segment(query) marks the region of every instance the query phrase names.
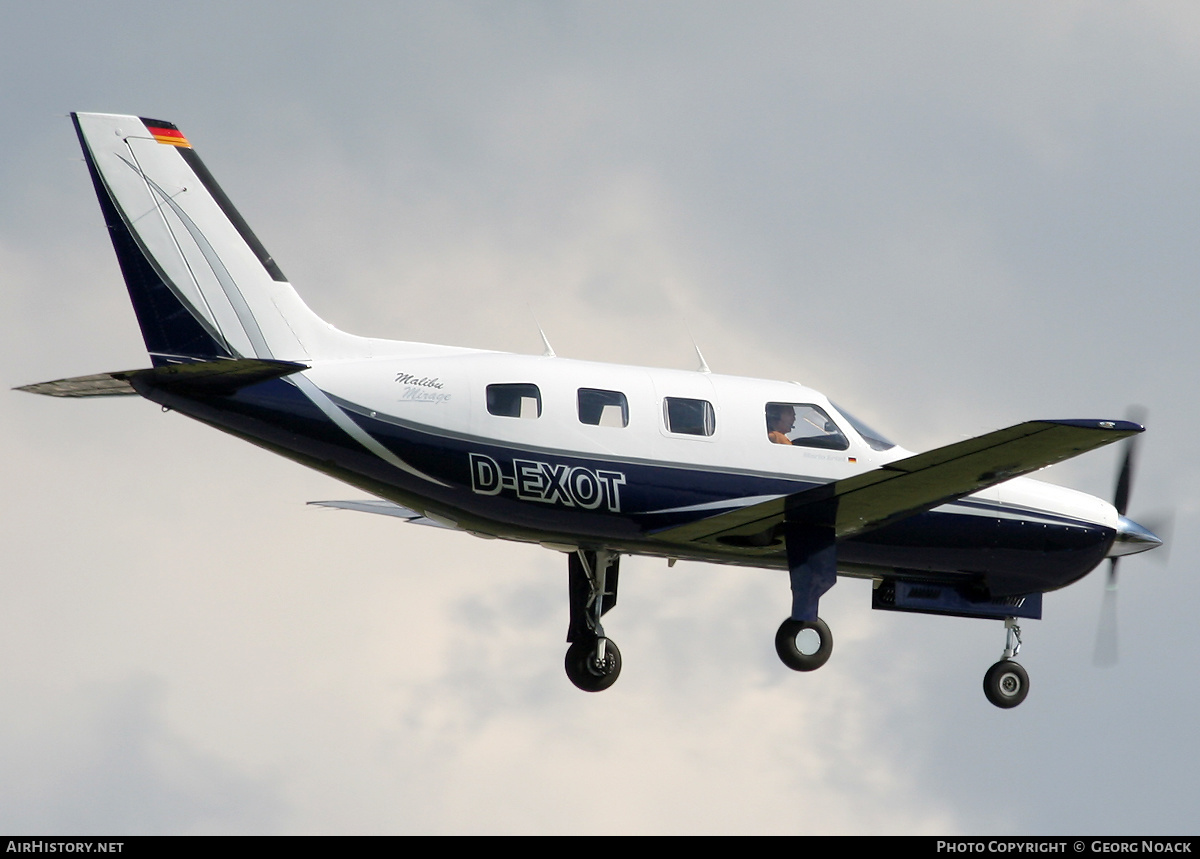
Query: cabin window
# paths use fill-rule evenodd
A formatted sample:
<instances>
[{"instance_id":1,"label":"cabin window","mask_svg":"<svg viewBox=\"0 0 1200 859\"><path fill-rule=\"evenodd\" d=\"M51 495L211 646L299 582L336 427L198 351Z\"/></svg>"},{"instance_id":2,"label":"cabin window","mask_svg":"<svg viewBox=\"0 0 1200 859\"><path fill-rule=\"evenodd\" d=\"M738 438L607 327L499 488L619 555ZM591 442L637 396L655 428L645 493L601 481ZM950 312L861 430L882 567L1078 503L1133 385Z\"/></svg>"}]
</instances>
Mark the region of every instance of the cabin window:
<instances>
[{"instance_id":1,"label":"cabin window","mask_svg":"<svg viewBox=\"0 0 1200 859\"><path fill-rule=\"evenodd\" d=\"M536 385L529 383L518 383L516 384L498 384L486 386L487 411L493 415L526 419L540 418L542 406L540 391Z\"/></svg>"},{"instance_id":2,"label":"cabin window","mask_svg":"<svg viewBox=\"0 0 1200 859\"><path fill-rule=\"evenodd\" d=\"M850 446L847 438L824 410L813 404L767 403L765 408L767 437L770 443L845 451Z\"/></svg>"},{"instance_id":3,"label":"cabin window","mask_svg":"<svg viewBox=\"0 0 1200 859\"><path fill-rule=\"evenodd\" d=\"M622 392L598 389L582 388L578 390L578 416L581 423L590 425L622 428L628 426L628 405L626 396Z\"/></svg>"},{"instance_id":4,"label":"cabin window","mask_svg":"<svg viewBox=\"0 0 1200 859\"><path fill-rule=\"evenodd\" d=\"M706 400L666 397L664 401L664 413L667 429L673 433L701 436L712 436L715 431L715 413L712 405Z\"/></svg>"}]
</instances>

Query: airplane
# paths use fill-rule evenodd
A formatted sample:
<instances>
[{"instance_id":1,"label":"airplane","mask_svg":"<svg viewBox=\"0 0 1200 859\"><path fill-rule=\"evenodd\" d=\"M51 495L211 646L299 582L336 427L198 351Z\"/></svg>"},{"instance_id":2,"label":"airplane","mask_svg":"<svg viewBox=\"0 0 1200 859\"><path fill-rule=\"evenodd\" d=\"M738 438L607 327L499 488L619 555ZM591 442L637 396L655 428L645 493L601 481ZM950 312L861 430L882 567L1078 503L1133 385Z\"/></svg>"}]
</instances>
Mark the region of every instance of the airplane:
<instances>
[{"instance_id":1,"label":"airplane","mask_svg":"<svg viewBox=\"0 0 1200 859\"><path fill-rule=\"evenodd\" d=\"M804 673L823 666L832 653L833 635L818 613L820 599L840 575L871 579L873 609L1003 620L1004 654L984 675L988 701L1007 710L1028 696L1029 675L1017 662L1021 619L1041 619L1042 594L1072 584L1109 558L1114 579L1118 558L1162 545L1157 535L1125 516L1138 423L1128 420L1034 420L917 454L898 446L816 391L797 383L734 377L711 373L701 357L698 371L644 368L567 359L552 352L530 355L359 337L339 331L308 308L174 123L132 116L73 112L72 118L152 366L28 385L18 389L58 397L139 396L327 474L370 494L370 499L311 503L379 514L483 537L534 543L568 555L567 677L579 689L594 693L613 686L623 662L601 619L617 604L620 558L637 555L787 571L792 607L775 634L776 652L787 667ZM1025 476L1046 466L1125 438L1128 447L1114 503Z\"/></svg>"}]
</instances>

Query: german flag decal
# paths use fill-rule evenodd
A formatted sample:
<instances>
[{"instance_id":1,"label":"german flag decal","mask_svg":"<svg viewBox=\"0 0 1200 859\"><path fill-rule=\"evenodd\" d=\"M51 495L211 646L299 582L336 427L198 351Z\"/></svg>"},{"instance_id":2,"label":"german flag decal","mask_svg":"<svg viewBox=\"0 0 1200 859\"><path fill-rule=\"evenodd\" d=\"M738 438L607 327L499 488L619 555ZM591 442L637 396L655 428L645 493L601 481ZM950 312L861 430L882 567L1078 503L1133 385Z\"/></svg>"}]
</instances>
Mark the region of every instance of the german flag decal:
<instances>
[{"instance_id":1,"label":"german flag decal","mask_svg":"<svg viewBox=\"0 0 1200 859\"><path fill-rule=\"evenodd\" d=\"M184 136L173 123L144 118L140 118L156 141L166 144L187 148L191 148L190 144Z\"/></svg>"}]
</instances>

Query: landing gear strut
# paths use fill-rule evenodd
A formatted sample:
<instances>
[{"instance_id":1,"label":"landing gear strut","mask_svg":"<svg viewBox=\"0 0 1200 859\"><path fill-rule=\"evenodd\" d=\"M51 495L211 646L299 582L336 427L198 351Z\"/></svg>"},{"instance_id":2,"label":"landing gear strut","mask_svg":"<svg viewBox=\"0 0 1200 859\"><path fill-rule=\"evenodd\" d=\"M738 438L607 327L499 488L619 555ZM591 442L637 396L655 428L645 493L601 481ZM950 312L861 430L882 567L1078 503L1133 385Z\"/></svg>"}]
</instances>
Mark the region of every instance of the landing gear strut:
<instances>
[{"instance_id":1,"label":"landing gear strut","mask_svg":"<svg viewBox=\"0 0 1200 859\"><path fill-rule=\"evenodd\" d=\"M615 643L606 637L601 622L601 616L616 604L619 566L619 556L608 550L578 550L569 557L569 577L570 621L567 638L570 644L565 659L565 671L571 682L579 689L589 692L603 691L616 683L622 667L621 654Z\"/></svg>"},{"instance_id":2,"label":"landing gear strut","mask_svg":"<svg viewBox=\"0 0 1200 859\"><path fill-rule=\"evenodd\" d=\"M784 531L792 597L792 614L780 625L775 638L775 647L780 660L789 668L796 671L812 671L826 664L832 652L833 640L829 627L817 614L820 597L835 583L837 550L834 528L826 526L816 526L798 522L787 522Z\"/></svg>"},{"instance_id":3,"label":"landing gear strut","mask_svg":"<svg viewBox=\"0 0 1200 859\"><path fill-rule=\"evenodd\" d=\"M986 673L983 683L986 698L995 706L1006 709L1016 707L1024 701L1029 691L1029 678L1025 669L1011 658L1019 652L1021 644L1020 629L1015 617L1005 618L1006 637L1006 645L1002 659L993 665Z\"/></svg>"}]
</instances>

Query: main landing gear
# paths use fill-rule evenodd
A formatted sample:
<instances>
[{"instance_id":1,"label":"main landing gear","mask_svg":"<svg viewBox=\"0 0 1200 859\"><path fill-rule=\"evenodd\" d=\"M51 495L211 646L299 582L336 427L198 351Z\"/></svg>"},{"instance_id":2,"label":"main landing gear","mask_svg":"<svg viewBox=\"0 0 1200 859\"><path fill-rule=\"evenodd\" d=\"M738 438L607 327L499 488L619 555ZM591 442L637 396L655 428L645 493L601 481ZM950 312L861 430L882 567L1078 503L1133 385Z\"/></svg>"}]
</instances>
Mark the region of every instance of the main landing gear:
<instances>
[{"instance_id":1,"label":"main landing gear","mask_svg":"<svg viewBox=\"0 0 1200 859\"><path fill-rule=\"evenodd\" d=\"M812 671L824 665L828 660L832 652L833 646L832 634L827 624L818 617L815 621L800 621L789 618L781 624L775 638L775 645L778 656L785 665L795 671Z\"/></svg>"},{"instance_id":2,"label":"main landing gear","mask_svg":"<svg viewBox=\"0 0 1200 859\"><path fill-rule=\"evenodd\" d=\"M812 671L824 665L832 655L833 641L829 626L817 616L819 598L836 582L836 540L833 528L792 522L785 524L785 539L792 599L792 614L780 626L774 639L778 656L787 667L796 671Z\"/></svg>"},{"instance_id":3,"label":"main landing gear","mask_svg":"<svg viewBox=\"0 0 1200 859\"><path fill-rule=\"evenodd\" d=\"M1026 699L1029 689L1029 678L1025 669L1011 658L1019 652L1021 644L1020 629L1015 617L1009 617L1005 619L1006 637L1006 645L1002 659L993 665L985 675L983 683L984 692L989 702L1000 708L1009 709L1017 706Z\"/></svg>"},{"instance_id":4,"label":"main landing gear","mask_svg":"<svg viewBox=\"0 0 1200 859\"><path fill-rule=\"evenodd\" d=\"M605 635L601 621L602 615L616 604L619 566L619 556L608 550L587 551L578 549L569 559L569 582L570 620L567 640L570 644L565 657L565 671L571 682L579 689L589 692L599 692L611 687L619 677L622 663L619 648Z\"/></svg>"}]
</instances>

